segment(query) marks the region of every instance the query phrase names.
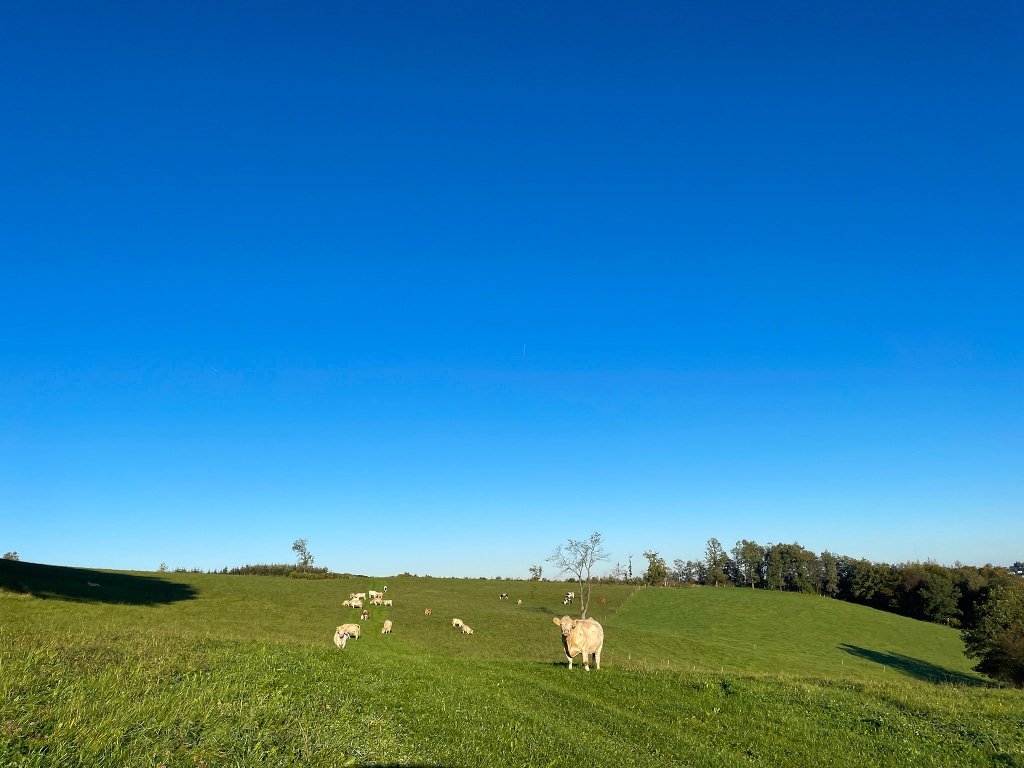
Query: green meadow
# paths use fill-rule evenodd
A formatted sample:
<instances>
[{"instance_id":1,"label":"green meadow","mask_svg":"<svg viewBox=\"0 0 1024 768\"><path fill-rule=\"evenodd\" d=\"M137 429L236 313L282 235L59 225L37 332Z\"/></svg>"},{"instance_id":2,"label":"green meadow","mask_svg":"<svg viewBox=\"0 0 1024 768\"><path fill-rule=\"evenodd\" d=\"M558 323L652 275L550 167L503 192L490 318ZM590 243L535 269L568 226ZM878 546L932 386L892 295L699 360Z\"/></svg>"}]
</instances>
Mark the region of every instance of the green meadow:
<instances>
[{"instance_id":1,"label":"green meadow","mask_svg":"<svg viewBox=\"0 0 1024 768\"><path fill-rule=\"evenodd\" d=\"M589 614L603 623L606 636L601 670L567 669L553 617L571 612L561 602L567 583L407 577L351 578L311 581L272 577L91 571L6 561L0 563L0 766L576 766L1024 766L1024 693L998 688L972 671L956 630L819 597L731 588L662 589L598 584ZM335 625L358 620L358 611L340 606L350 593L386 587L392 608L371 607L360 638L341 650L332 644ZM450 624L460 617L476 631L464 636ZM385 618L395 623L392 635L379 634Z\"/></svg>"}]
</instances>

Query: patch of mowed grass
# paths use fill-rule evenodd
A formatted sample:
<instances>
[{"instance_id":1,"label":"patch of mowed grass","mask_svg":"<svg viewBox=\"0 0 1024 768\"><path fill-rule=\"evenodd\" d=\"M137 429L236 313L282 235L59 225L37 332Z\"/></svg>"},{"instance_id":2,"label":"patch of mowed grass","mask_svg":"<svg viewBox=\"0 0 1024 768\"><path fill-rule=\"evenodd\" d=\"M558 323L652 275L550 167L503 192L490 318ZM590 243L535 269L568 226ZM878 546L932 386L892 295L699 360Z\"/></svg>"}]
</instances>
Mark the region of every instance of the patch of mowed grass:
<instances>
[{"instance_id":1,"label":"patch of mowed grass","mask_svg":"<svg viewBox=\"0 0 1024 768\"><path fill-rule=\"evenodd\" d=\"M758 674L765 673L882 680L906 678L972 685L986 685L986 680L972 670L957 630L826 598L799 594L745 589L704 587L692 589L646 589L638 592L610 623L610 630L636 657L683 665L695 669Z\"/></svg>"},{"instance_id":2,"label":"patch of mowed grass","mask_svg":"<svg viewBox=\"0 0 1024 768\"><path fill-rule=\"evenodd\" d=\"M376 709L346 692L345 679L352 673L343 657L299 646L171 640L159 635L125 633L104 643L64 635L29 644L5 631L0 636L4 740L0 737L0 764L5 766L268 765L310 765L325 761L341 764L364 757L386 761L400 759L391 730L378 728Z\"/></svg>"},{"instance_id":3,"label":"patch of mowed grass","mask_svg":"<svg viewBox=\"0 0 1024 768\"><path fill-rule=\"evenodd\" d=\"M716 670L711 647L694 654L693 630L705 644L730 638L763 645L757 626L769 638L773 610L785 617L789 603L772 595L754 612L728 590L638 590L624 586L597 587L592 612L608 629L602 670L567 669L552 616L573 612L560 603L567 584L402 577L310 582L267 577L167 574L167 580L190 588L192 599L144 605L0 596L0 766L133 766L374 765L501 766L588 764L683 765L945 766L1024 765L1024 712L1020 692L924 682L911 676L831 675L812 647L858 639L832 636L832 621L813 608L833 601L805 598L808 614L790 613L805 638L803 649L785 640L758 659L733 658L724 647ZM335 625L356 617L339 603L351 592L383 588L396 603L391 609L371 607L364 636L338 651L330 641ZM455 615L477 630L469 637L450 626ZM918 650L897 643L886 652L912 657ZM385 617L395 622L393 635L379 634ZM738 614L735 626L716 615L720 611Z\"/></svg>"},{"instance_id":4,"label":"patch of mowed grass","mask_svg":"<svg viewBox=\"0 0 1024 768\"><path fill-rule=\"evenodd\" d=\"M66 640L19 654L6 633L0 636L5 676L2 684L5 719L23 730L0 742L0 764L13 766L114 765L388 765L501 766L628 762L638 765L867 765L890 766L1018 764L1024 729L1002 690L974 690L965 702L959 688L841 682L817 683L650 669L612 668L590 673L553 664L456 658L447 654L428 654L395 638L361 638L344 651L288 645L205 641L171 645L155 637L119 638L111 646L72 646Z\"/></svg>"}]
</instances>

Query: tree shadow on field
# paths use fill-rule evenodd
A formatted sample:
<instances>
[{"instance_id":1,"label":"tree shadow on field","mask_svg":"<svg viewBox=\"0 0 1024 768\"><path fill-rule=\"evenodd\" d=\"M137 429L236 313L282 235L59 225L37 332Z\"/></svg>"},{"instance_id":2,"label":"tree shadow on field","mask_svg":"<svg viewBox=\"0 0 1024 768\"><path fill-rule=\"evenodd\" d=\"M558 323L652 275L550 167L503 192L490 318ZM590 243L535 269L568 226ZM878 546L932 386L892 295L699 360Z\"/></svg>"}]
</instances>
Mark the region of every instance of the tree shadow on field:
<instances>
[{"instance_id":1,"label":"tree shadow on field","mask_svg":"<svg viewBox=\"0 0 1024 768\"><path fill-rule=\"evenodd\" d=\"M29 597L87 603L101 603L131 605L154 605L194 599L197 593L193 587L156 577L66 567L0 559L0 589Z\"/></svg>"},{"instance_id":2,"label":"tree shadow on field","mask_svg":"<svg viewBox=\"0 0 1024 768\"><path fill-rule=\"evenodd\" d=\"M853 656L887 666L921 680L936 683L949 683L979 687L988 687L989 683L980 677L948 669L926 661L895 653L886 653L847 644L840 644L840 649Z\"/></svg>"}]
</instances>

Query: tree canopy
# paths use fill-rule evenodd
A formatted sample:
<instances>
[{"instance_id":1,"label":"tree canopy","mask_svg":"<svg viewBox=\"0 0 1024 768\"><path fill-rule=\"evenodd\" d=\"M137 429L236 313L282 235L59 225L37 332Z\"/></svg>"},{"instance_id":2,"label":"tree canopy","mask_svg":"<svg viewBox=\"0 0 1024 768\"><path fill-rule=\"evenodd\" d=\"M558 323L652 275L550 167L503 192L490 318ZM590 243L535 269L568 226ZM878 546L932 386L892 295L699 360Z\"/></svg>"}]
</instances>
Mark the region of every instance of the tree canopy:
<instances>
[{"instance_id":1,"label":"tree canopy","mask_svg":"<svg viewBox=\"0 0 1024 768\"><path fill-rule=\"evenodd\" d=\"M981 659L974 669L993 678L1018 687L1024 687L1024 583L1016 582L994 588L979 609L976 623L962 632L968 657Z\"/></svg>"},{"instance_id":2,"label":"tree canopy","mask_svg":"<svg viewBox=\"0 0 1024 768\"><path fill-rule=\"evenodd\" d=\"M291 547L294 552L296 552L300 566L305 569L312 565L315 559L313 555L309 552L307 539L302 538L296 540Z\"/></svg>"},{"instance_id":3,"label":"tree canopy","mask_svg":"<svg viewBox=\"0 0 1024 768\"><path fill-rule=\"evenodd\" d=\"M648 559L648 567L643 579L648 585L661 583L667 580L669 576L669 571L665 559L660 556L659 552L655 551L646 551L642 554Z\"/></svg>"}]
</instances>

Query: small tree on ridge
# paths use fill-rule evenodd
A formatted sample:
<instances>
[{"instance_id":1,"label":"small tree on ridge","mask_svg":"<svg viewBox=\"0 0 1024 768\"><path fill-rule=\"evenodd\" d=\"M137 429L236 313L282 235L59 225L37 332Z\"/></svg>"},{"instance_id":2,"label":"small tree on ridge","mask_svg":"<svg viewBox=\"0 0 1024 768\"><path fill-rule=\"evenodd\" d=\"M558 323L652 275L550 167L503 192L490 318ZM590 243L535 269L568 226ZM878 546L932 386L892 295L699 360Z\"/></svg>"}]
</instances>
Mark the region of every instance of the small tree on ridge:
<instances>
[{"instance_id":1,"label":"small tree on ridge","mask_svg":"<svg viewBox=\"0 0 1024 768\"><path fill-rule=\"evenodd\" d=\"M669 571L665 559L661 557L659 552L655 551L646 551L642 554L647 558L649 564L647 570L644 575L644 580L648 585L652 585L666 582L669 576Z\"/></svg>"},{"instance_id":2,"label":"small tree on ridge","mask_svg":"<svg viewBox=\"0 0 1024 768\"><path fill-rule=\"evenodd\" d=\"M581 608L581 619L585 619L590 599L593 567L597 562L609 559L609 554L602 548L602 538L600 532L595 532L587 540L577 540L569 539L566 544L559 544L555 551L547 560L557 568L560 574L571 573L575 576L579 587L578 597Z\"/></svg>"},{"instance_id":3,"label":"small tree on ridge","mask_svg":"<svg viewBox=\"0 0 1024 768\"><path fill-rule=\"evenodd\" d=\"M296 553L299 560L299 564L302 569L307 569L314 562L315 558L309 551L307 547L307 539L304 538L295 540L291 548Z\"/></svg>"}]
</instances>

